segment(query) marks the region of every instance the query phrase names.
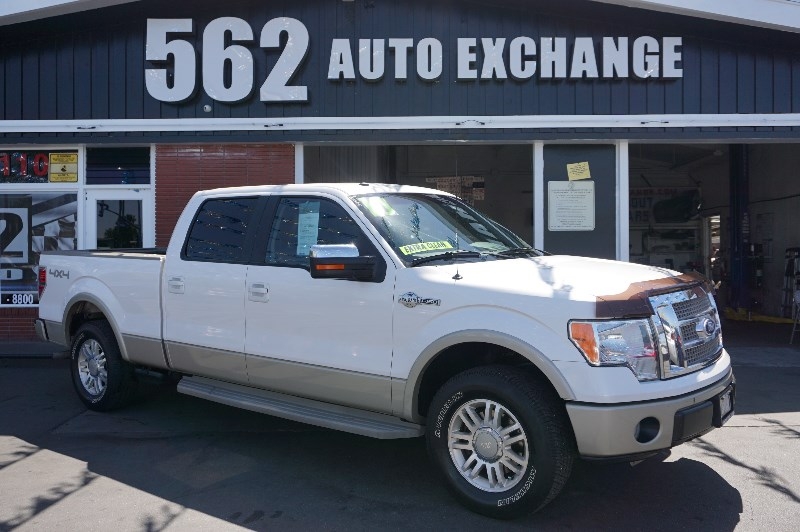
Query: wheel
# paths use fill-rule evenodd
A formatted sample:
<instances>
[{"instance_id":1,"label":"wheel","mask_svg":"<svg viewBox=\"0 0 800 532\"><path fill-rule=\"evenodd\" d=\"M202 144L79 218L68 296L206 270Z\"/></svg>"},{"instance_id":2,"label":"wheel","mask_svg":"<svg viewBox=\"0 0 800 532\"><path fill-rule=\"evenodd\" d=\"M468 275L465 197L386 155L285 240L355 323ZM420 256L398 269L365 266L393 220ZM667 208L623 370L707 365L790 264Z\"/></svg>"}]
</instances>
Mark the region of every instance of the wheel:
<instances>
[{"instance_id":1,"label":"wheel","mask_svg":"<svg viewBox=\"0 0 800 532\"><path fill-rule=\"evenodd\" d=\"M426 438L430 457L457 498L473 511L496 518L512 518L536 511L556 497L568 479L576 453L574 440L563 406L546 383L516 369L502 366L485 366L468 370L455 376L445 383L433 399L427 420Z\"/></svg>"},{"instance_id":2,"label":"wheel","mask_svg":"<svg viewBox=\"0 0 800 532\"><path fill-rule=\"evenodd\" d=\"M75 336L71 348L71 371L73 384L78 395L82 401L89 409L99 411L108 411L128 404L133 397L137 384L132 366L122 359L118 345L110 325L105 321L92 321L82 325Z\"/></svg>"}]
</instances>

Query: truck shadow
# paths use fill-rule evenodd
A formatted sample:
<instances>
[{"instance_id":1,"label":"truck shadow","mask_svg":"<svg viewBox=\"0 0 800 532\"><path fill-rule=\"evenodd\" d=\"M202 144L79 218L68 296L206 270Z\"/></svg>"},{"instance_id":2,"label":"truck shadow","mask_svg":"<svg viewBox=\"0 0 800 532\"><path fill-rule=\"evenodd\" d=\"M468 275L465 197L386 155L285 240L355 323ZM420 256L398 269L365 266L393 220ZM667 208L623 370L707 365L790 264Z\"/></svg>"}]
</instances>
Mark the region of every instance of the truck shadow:
<instances>
[{"instance_id":1,"label":"truck shadow","mask_svg":"<svg viewBox=\"0 0 800 532\"><path fill-rule=\"evenodd\" d=\"M511 522L499 522L470 513L452 498L430 469L423 439L383 441L312 427L232 408L177 394L172 385L151 386L149 397L124 410L103 414L85 411L74 397L65 373L44 372L38 384L0 396L0 482L13 487L16 471L43 471L40 490L3 495L5 510L0 511L0 531L26 524L33 525L47 513L90 501L97 514L114 512L117 505L139 506L135 523L123 521L133 529L160 530L198 513L250 529L347 529L493 529L660 530L695 529L734 530L743 510L741 494L706 463L686 458L645 461L639 465L577 462L572 478L558 499L535 515ZM3 368L0 384L6 382L9 368ZM109 494L108 479L118 484ZM45 456L48 467L36 465ZM85 522L95 522L90 512Z\"/></svg>"},{"instance_id":2,"label":"truck shadow","mask_svg":"<svg viewBox=\"0 0 800 532\"><path fill-rule=\"evenodd\" d=\"M572 477L560 496L537 514L515 521L502 523L468 512L451 497L432 471L422 439L383 441L322 429L223 406L176 393L173 384L149 385L140 401L126 409L108 413L87 412L74 395L63 362L1 361L0 366L0 485L19 487L0 494L0 531L27 524L32 527L54 512L83 512L88 523L122 508L139 508L124 523L132 529L161 530L172 524L188 524L200 514L253 530L298 529L447 529L484 530L488 528L566 530L622 530L735 529L743 511L742 495L708 464L676 453L669 457L645 461L637 466L577 461ZM751 471L761 483L799 503L800 499L780 477L742 462L704 440L693 443L705 455ZM780 436L797 440L798 430L774 421Z\"/></svg>"}]
</instances>

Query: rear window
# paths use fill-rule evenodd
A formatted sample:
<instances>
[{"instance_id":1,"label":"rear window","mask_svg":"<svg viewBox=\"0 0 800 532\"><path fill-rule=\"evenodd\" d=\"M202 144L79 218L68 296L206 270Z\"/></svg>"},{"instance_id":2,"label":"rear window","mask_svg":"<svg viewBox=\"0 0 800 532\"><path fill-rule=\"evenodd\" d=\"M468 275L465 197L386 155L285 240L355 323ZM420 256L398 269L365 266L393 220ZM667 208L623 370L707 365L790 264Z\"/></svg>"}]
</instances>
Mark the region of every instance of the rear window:
<instances>
[{"instance_id":1,"label":"rear window","mask_svg":"<svg viewBox=\"0 0 800 532\"><path fill-rule=\"evenodd\" d=\"M232 263L243 262L248 258L244 256L244 246L247 230L252 221L258 198L252 197L245 198L224 198L208 200L202 204L189 231L183 255L184 260L195 261L220 262L228 262Z\"/></svg>"}]
</instances>

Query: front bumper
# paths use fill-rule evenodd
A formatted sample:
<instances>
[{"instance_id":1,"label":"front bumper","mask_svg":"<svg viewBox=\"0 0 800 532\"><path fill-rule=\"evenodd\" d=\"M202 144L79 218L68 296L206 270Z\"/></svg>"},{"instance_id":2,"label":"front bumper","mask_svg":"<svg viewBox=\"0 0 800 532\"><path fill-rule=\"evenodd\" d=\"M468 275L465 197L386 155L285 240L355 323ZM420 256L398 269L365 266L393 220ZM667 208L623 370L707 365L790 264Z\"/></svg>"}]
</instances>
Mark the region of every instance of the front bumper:
<instances>
[{"instance_id":1,"label":"front bumper","mask_svg":"<svg viewBox=\"0 0 800 532\"><path fill-rule=\"evenodd\" d=\"M585 458L606 459L631 456L641 456L669 448L701 435L725 423L733 413L735 406L735 379L730 369L723 378L702 390L675 398L620 405L605 405L578 403L567 403L566 408L571 421L580 455Z\"/></svg>"}]
</instances>

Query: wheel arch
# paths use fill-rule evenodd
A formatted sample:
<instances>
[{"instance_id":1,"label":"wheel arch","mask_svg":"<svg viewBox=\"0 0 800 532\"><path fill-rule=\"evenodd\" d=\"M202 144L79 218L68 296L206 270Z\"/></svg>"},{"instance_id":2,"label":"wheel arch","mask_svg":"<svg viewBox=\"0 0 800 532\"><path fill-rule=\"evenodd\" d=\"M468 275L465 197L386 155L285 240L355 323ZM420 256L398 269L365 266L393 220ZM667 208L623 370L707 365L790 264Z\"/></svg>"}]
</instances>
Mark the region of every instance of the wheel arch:
<instances>
[{"instance_id":1,"label":"wheel arch","mask_svg":"<svg viewBox=\"0 0 800 532\"><path fill-rule=\"evenodd\" d=\"M437 390L451 377L473 367L495 364L517 366L540 376L547 381L557 395L566 400L572 400L576 397L569 384L550 359L546 357L533 346L513 336L495 331L477 330L469 330L448 334L429 345L419 356L412 367L406 382L403 403L403 417L419 422L425 418L427 409Z\"/></svg>"},{"instance_id":2,"label":"wheel arch","mask_svg":"<svg viewBox=\"0 0 800 532\"><path fill-rule=\"evenodd\" d=\"M103 320L108 321L116 340L123 360L129 360L125 346L120 334L118 326L109 308L98 298L92 294L82 293L73 296L66 305L62 322L65 329L65 337L68 346L72 344L73 338L82 324L90 321Z\"/></svg>"}]
</instances>

